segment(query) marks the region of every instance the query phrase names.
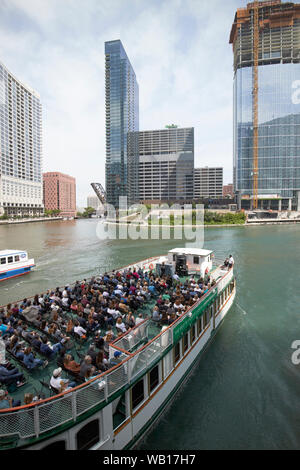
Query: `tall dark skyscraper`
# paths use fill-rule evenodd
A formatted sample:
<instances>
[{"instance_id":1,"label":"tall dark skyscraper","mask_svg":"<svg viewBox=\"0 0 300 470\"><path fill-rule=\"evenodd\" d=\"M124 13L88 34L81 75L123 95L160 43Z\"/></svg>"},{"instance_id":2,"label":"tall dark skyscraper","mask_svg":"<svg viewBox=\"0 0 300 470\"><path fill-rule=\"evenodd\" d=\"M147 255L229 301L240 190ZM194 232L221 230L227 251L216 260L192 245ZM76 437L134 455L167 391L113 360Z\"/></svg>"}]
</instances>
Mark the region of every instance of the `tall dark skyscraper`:
<instances>
[{"instance_id":1,"label":"tall dark skyscraper","mask_svg":"<svg viewBox=\"0 0 300 470\"><path fill-rule=\"evenodd\" d=\"M233 46L234 62L234 181L235 189L241 193L245 209L252 207L254 199L259 209L300 209L300 57L300 4L284 3L279 0L248 3L247 7L237 10L231 32L230 42Z\"/></svg>"},{"instance_id":2,"label":"tall dark skyscraper","mask_svg":"<svg viewBox=\"0 0 300 470\"><path fill-rule=\"evenodd\" d=\"M119 197L123 196L127 196L130 204L135 202L136 188L138 184L135 177L138 164L138 155L128 161L127 154L127 148L128 132L139 131L139 89L135 73L128 58L124 48L120 40L110 41L105 43L105 61L106 105L106 182L107 202L115 207L119 207Z\"/></svg>"}]
</instances>

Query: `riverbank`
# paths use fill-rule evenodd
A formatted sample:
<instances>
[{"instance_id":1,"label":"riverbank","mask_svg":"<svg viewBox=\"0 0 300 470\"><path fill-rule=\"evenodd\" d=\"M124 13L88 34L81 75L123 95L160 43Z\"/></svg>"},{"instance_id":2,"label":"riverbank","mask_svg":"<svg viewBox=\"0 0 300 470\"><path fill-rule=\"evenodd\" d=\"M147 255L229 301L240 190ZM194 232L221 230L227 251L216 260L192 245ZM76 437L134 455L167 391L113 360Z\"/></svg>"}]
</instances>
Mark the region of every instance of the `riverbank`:
<instances>
[{"instance_id":1,"label":"riverbank","mask_svg":"<svg viewBox=\"0 0 300 470\"><path fill-rule=\"evenodd\" d=\"M19 224L30 223L44 222L59 221L63 220L63 218L61 217L56 217L48 218L44 217L44 218L22 219L18 220L8 220L0 221L0 226L3 225Z\"/></svg>"}]
</instances>

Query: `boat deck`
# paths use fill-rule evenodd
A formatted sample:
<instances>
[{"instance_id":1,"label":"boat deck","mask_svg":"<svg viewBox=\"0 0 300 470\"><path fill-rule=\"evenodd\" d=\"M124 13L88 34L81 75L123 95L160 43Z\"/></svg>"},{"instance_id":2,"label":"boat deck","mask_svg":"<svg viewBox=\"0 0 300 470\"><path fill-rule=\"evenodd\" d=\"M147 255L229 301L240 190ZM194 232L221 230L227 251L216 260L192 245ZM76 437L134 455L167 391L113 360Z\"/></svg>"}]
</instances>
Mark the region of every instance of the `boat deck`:
<instances>
[{"instance_id":1,"label":"boat deck","mask_svg":"<svg viewBox=\"0 0 300 470\"><path fill-rule=\"evenodd\" d=\"M0 388L8 391L10 397L14 400L20 400L22 406L24 403L24 394L30 393L43 399L49 398L55 394L50 390L49 385L53 370L60 366L57 362L57 355L51 360L47 358L49 362L46 368L40 367L34 370L27 370L23 363L15 358L8 350L6 353L6 360L16 366L20 372L24 373L25 383L23 386L17 388L0 384ZM95 335L89 335L85 341L75 338L72 334L71 339L71 346L66 352L71 354L76 362L80 362L87 352L94 341ZM150 318L152 313L153 308L156 303L156 298L152 298L149 302L146 303L133 314L136 319L139 314L142 314L144 319ZM151 321L149 324L147 340L150 340L155 337L160 333L161 329L158 325ZM72 311L66 311L60 314L64 319L76 318ZM63 369L62 377L74 382L74 376ZM28 327L27 332L35 331L42 335L46 334L40 331L31 324L27 323ZM98 328L97 330L101 336L105 336L107 330L102 330ZM35 357L45 361L45 357L38 353L35 353ZM113 326L113 333L117 338L117 330ZM59 341L53 340L49 337L50 342L53 344ZM30 344L25 342L25 346ZM78 385L83 382L78 381ZM137 347L141 345L138 343Z\"/></svg>"}]
</instances>

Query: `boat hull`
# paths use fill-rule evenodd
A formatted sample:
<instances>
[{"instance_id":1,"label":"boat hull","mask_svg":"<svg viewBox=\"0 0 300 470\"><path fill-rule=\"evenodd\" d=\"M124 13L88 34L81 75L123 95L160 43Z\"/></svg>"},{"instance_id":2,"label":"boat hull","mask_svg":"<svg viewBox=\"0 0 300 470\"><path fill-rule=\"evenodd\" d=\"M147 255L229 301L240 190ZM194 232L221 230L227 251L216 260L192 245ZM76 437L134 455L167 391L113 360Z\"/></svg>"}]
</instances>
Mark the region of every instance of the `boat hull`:
<instances>
[{"instance_id":1,"label":"boat hull","mask_svg":"<svg viewBox=\"0 0 300 470\"><path fill-rule=\"evenodd\" d=\"M32 264L31 265L19 267L16 267L6 271L2 272L0 272L0 282L3 281L14 278L19 277L26 274L29 274L31 271L35 266L36 265Z\"/></svg>"}]
</instances>

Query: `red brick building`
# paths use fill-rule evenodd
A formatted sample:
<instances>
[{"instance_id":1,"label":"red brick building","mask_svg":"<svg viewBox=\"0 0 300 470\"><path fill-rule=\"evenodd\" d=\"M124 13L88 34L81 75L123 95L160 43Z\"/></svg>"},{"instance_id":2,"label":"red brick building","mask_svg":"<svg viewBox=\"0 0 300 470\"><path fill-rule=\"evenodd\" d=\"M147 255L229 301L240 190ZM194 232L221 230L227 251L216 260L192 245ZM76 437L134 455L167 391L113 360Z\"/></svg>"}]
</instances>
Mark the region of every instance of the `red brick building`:
<instances>
[{"instance_id":1,"label":"red brick building","mask_svg":"<svg viewBox=\"0 0 300 470\"><path fill-rule=\"evenodd\" d=\"M53 210L57 209L61 211L61 217L76 217L76 179L68 175L57 172L48 172L43 174L43 193L45 210Z\"/></svg>"},{"instance_id":2,"label":"red brick building","mask_svg":"<svg viewBox=\"0 0 300 470\"><path fill-rule=\"evenodd\" d=\"M234 195L234 189L233 184L230 184L223 186L223 196L224 198L228 197L232 197L233 199Z\"/></svg>"}]
</instances>

